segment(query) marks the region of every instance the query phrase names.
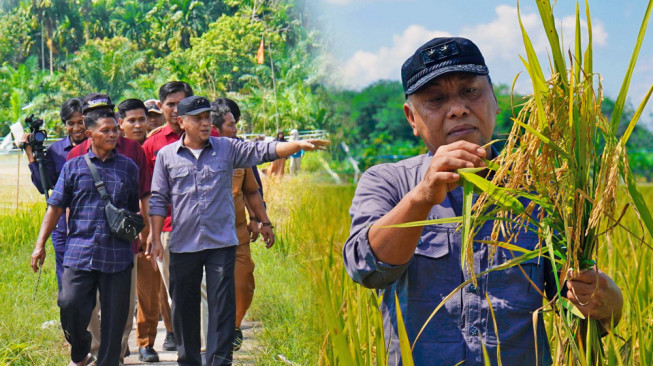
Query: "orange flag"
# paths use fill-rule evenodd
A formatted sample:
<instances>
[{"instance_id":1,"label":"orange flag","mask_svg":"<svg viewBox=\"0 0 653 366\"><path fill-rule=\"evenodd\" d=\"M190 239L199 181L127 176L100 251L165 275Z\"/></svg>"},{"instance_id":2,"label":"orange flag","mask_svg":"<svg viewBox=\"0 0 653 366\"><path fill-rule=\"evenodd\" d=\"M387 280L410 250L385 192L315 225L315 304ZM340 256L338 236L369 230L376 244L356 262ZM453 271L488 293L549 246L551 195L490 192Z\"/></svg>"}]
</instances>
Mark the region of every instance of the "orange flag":
<instances>
[{"instance_id":1,"label":"orange flag","mask_svg":"<svg viewBox=\"0 0 653 366\"><path fill-rule=\"evenodd\" d=\"M256 58L258 64L263 64L265 59L264 56L264 44L263 37L260 42L259 49L258 47Z\"/></svg>"}]
</instances>

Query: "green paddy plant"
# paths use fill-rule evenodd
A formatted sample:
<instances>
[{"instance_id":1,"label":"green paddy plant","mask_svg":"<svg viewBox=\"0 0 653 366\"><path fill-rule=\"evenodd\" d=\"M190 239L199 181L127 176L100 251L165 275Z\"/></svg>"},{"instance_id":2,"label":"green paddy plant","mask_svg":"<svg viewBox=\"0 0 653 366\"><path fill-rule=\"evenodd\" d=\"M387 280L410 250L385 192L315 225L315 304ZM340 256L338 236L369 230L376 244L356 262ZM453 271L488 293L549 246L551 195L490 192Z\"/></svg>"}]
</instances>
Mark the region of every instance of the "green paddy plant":
<instances>
[{"instance_id":1,"label":"green paddy plant","mask_svg":"<svg viewBox=\"0 0 653 366\"><path fill-rule=\"evenodd\" d=\"M628 164L626 144L653 90L653 85L644 98L622 136L616 135L634 69L653 5L653 1L649 1L630 62L612 115L609 119L600 112L603 93L600 76L594 72L592 56L592 32L589 5L585 3L588 40L587 46L582 46L580 10L577 4L574 48L566 51L558 35L551 4L545 0L536 2L550 48L551 77L545 76L520 16L520 23L526 54L522 60L532 82L533 94L525 100L502 152L488 165L489 175L481 176L478 168L460 170L464 192L461 267L470 273L472 283L479 274L474 274L472 244L475 232L488 220L494 220L491 240L482 242L494 248L501 247L512 250L516 258L489 271L517 265L536 256L551 262L556 280L557 294L533 316L542 316L543 312L551 312L549 335L552 339L554 363L568 365L595 365L613 361L629 365L628 355L614 351L619 340L613 333L603 342L600 337L607 327L595 320L587 319L565 298L567 273L575 274L592 267L603 268L598 256L600 243L610 241L617 229L626 231L618 240L628 239L635 253L650 247L645 235L653 233L653 219ZM532 252L513 245L520 234L529 231L539 235L539 244ZM623 214L633 210L641 229L624 225ZM478 200L473 204L473 192L479 193ZM621 190L623 197L616 199ZM611 350L606 356L605 347Z\"/></svg>"}]
</instances>

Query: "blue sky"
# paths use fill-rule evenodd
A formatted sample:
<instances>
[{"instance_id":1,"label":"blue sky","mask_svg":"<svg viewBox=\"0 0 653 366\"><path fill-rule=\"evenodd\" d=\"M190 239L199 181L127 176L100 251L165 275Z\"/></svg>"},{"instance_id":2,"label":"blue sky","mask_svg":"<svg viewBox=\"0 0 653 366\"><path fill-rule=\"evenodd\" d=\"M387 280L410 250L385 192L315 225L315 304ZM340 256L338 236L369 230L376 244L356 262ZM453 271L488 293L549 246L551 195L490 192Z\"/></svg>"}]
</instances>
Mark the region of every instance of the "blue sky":
<instances>
[{"instance_id":1,"label":"blue sky","mask_svg":"<svg viewBox=\"0 0 653 366\"><path fill-rule=\"evenodd\" d=\"M510 85L517 74L521 72L516 88L526 94L530 89L530 81L519 58L525 54L517 17L517 2L489 0L428 1L424 0L313 0L313 11L328 39L327 45L334 65L339 71L341 85L353 89L359 89L379 79L399 80L401 63L418 47L433 37L451 35L462 36L472 39L483 52L494 82ZM605 95L614 99L618 94L635 42L647 3L643 0L601 1L590 1L594 47L594 70L602 75ZM645 38L630 88L629 99L636 107L653 83L653 24L649 24L649 29ZM547 41L542 29L534 0L525 0L520 3L522 19L544 66L549 64L547 60ZM562 27L565 46L573 43L576 1L559 0L554 10L558 28ZM649 102L643 121L653 129L653 102ZM580 5L581 19L584 18L585 6L583 1Z\"/></svg>"}]
</instances>

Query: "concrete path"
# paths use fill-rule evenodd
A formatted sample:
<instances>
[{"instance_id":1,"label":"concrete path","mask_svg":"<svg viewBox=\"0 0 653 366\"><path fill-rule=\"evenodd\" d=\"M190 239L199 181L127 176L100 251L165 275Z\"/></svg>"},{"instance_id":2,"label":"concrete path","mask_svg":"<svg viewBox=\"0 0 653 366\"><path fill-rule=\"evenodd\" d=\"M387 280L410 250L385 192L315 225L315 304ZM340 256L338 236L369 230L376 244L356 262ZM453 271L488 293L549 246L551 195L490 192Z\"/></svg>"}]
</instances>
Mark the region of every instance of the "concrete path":
<instances>
[{"instance_id":1,"label":"concrete path","mask_svg":"<svg viewBox=\"0 0 653 366\"><path fill-rule=\"evenodd\" d=\"M177 351L164 351L162 345L166 335L166 330L161 320L158 326L158 331L154 347L159 355L160 363L145 363L138 360L138 348L136 345L136 331L134 328L130 335L129 343L131 355L125 359L124 365L158 365L162 366L171 365L177 365ZM234 360L234 365L255 365L255 357L258 346L255 336L257 331L260 330L261 324L258 322L252 322L245 319L241 327L244 339L242 348L233 354Z\"/></svg>"}]
</instances>

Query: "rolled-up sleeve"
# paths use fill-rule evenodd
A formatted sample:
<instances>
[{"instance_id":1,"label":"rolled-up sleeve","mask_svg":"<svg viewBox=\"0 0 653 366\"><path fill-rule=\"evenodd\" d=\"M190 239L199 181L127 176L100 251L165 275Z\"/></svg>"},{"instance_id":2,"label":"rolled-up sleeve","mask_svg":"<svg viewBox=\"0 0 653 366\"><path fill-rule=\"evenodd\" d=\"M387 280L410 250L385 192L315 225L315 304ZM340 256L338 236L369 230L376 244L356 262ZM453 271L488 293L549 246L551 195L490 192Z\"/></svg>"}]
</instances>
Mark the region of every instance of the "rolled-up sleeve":
<instances>
[{"instance_id":1,"label":"rolled-up sleeve","mask_svg":"<svg viewBox=\"0 0 653 366\"><path fill-rule=\"evenodd\" d=\"M266 162L277 160L279 157L276 151L276 146L277 142L261 142L263 141L249 142L241 141L237 139L225 139L231 143L231 158L234 164L234 168L247 168Z\"/></svg>"},{"instance_id":2,"label":"rolled-up sleeve","mask_svg":"<svg viewBox=\"0 0 653 366\"><path fill-rule=\"evenodd\" d=\"M389 171L384 171L382 167L377 166L369 169L361 178L357 187L350 211L352 222L349 236L343 248L343 257L347 273L356 282L366 287L379 289L386 288L398 279L409 266L410 262L400 265L393 265L378 261L371 248L368 237L370 226L392 209L401 199L397 186Z\"/></svg>"},{"instance_id":3,"label":"rolled-up sleeve","mask_svg":"<svg viewBox=\"0 0 653 366\"><path fill-rule=\"evenodd\" d=\"M150 209L149 215L152 216L156 215L157 216L167 217L168 210L171 200L171 190L168 171L166 166L166 162L164 150L160 150L155 163L152 178L151 188Z\"/></svg>"}]
</instances>

